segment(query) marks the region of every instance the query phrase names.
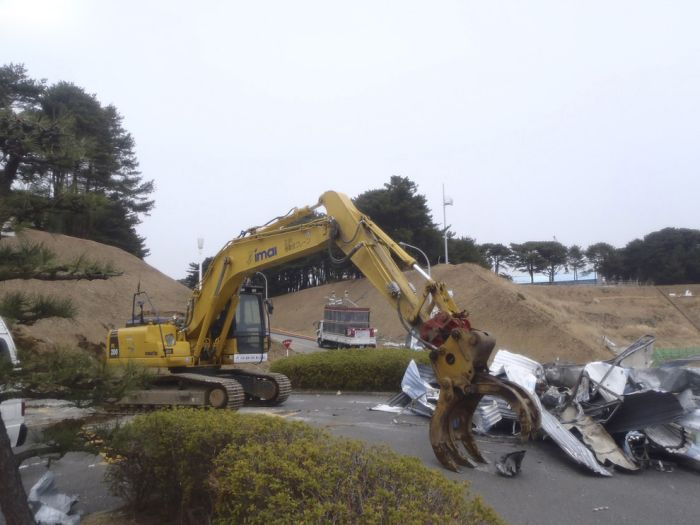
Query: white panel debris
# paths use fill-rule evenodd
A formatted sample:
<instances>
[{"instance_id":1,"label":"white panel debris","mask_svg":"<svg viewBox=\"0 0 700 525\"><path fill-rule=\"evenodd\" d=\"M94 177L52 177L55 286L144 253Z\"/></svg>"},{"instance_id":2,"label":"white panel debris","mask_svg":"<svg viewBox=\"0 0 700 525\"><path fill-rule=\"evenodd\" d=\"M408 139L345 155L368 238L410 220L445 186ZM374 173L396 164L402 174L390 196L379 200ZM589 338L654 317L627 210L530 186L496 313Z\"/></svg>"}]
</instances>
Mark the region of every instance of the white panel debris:
<instances>
[{"instance_id":1,"label":"white panel debris","mask_svg":"<svg viewBox=\"0 0 700 525\"><path fill-rule=\"evenodd\" d=\"M600 393L607 401L612 401L617 399L624 394L629 374L628 370L602 362L593 362L587 364L584 369L590 380L601 386Z\"/></svg>"}]
</instances>

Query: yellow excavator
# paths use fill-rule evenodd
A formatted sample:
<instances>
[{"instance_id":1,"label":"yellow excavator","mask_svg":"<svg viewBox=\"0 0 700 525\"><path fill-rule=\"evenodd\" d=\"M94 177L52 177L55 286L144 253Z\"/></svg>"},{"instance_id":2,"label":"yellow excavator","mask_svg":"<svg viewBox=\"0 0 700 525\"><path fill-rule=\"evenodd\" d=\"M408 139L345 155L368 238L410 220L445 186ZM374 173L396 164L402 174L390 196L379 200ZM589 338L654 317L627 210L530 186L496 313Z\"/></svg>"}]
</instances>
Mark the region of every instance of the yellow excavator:
<instances>
[{"instance_id":1,"label":"yellow excavator","mask_svg":"<svg viewBox=\"0 0 700 525\"><path fill-rule=\"evenodd\" d=\"M467 312L457 306L444 283L434 281L403 249L358 209L346 195L330 190L322 195L316 205L293 209L262 226L250 228L229 243L216 255L190 301L186 318L182 321L145 318L143 314L144 300L140 292L135 295L131 321L127 327L109 331L107 345L107 359L110 364L140 363L166 372L158 374L151 389L132 393L124 403L161 406L190 405L237 409L247 400L273 405L283 403L291 393L290 380L282 374L254 372L236 367L247 356L263 356L268 339L265 304L260 293L245 286L256 272L326 249L335 263L350 259L397 312L398 317L409 332L420 340L427 350L440 387L438 403L430 425L430 440L437 458L447 468L457 471L458 465L473 466L474 462L484 462L472 433L472 417L481 398L487 394L504 398L518 415L523 439L532 436L540 426L540 411L526 390L515 384L489 375L487 362L496 342L487 332L471 328ZM426 283L417 290L402 272L414 269ZM138 315L134 313L137 305L142 309ZM325 214L316 211L325 207Z\"/></svg>"}]
</instances>

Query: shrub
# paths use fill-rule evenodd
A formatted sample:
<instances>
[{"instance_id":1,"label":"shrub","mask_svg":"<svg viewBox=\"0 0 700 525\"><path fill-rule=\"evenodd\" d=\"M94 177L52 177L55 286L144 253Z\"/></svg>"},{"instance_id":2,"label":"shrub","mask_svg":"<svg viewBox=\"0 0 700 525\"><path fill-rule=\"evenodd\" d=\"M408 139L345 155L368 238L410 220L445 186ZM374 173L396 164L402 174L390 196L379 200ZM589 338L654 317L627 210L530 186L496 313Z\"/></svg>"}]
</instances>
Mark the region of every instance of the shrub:
<instances>
[{"instance_id":1,"label":"shrub","mask_svg":"<svg viewBox=\"0 0 700 525\"><path fill-rule=\"evenodd\" d=\"M34 243L21 239L17 245L9 244L0 244L0 281L14 279L67 280L106 278L119 275L111 261L103 262L90 259L86 254L81 254L71 262L67 264L57 262L55 252L40 243Z\"/></svg>"},{"instance_id":2,"label":"shrub","mask_svg":"<svg viewBox=\"0 0 700 525\"><path fill-rule=\"evenodd\" d=\"M176 515L198 506L210 509L210 492L207 485L207 480L213 468L214 459L226 447L237 448L252 440L264 446L270 442L286 443L303 436L325 439L326 434L301 423L287 422L279 418L254 416L222 410L174 409L160 411L137 417L132 422L117 430L110 439L109 454L116 459L106 475L114 493L124 498L132 509L159 508Z\"/></svg>"},{"instance_id":3,"label":"shrub","mask_svg":"<svg viewBox=\"0 0 700 525\"><path fill-rule=\"evenodd\" d=\"M34 274L44 272L54 264L56 257L55 252L43 245L43 243L32 243L21 239L18 245L4 244L0 247L0 280L4 280L18 278L31 278Z\"/></svg>"},{"instance_id":4,"label":"shrub","mask_svg":"<svg viewBox=\"0 0 700 525\"><path fill-rule=\"evenodd\" d=\"M260 524L276 523L419 524L441 523L475 524L502 523L497 516L479 497L468 499L467 484L450 481L440 473L424 467L418 459L400 456L384 446L368 446L358 441L336 438L322 441L301 437L291 443L274 442L264 445L252 441L241 447L229 447L219 455L211 482L215 497L214 524L237 523Z\"/></svg>"},{"instance_id":5,"label":"shrub","mask_svg":"<svg viewBox=\"0 0 700 525\"><path fill-rule=\"evenodd\" d=\"M369 446L357 441L332 437L326 432L303 423L275 417L213 410L173 409L140 416L114 433L109 446L114 463L109 468L107 476L115 493L125 498L134 511L141 508L157 509L169 523L187 514L197 522L232 523L454 523L477 524L503 523L479 497L469 498L466 484L449 481L439 472L426 468L416 459L401 456L384 447Z\"/></svg>"},{"instance_id":6,"label":"shrub","mask_svg":"<svg viewBox=\"0 0 700 525\"><path fill-rule=\"evenodd\" d=\"M25 393L35 398L49 398L68 399L78 405L106 402L122 397L125 391L136 388L142 388L152 376L148 370L138 365L130 365L123 367L111 367L102 359L88 352L74 348L57 346L45 347L38 345L31 346L19 339L18 344L22 345L19 349L22 368L17 377Z\"/></svg>"},{"instance_id":7,"label":"shrub","mask_svg":"<svg viewBox=\"0 0 700 525\"><path fill-rule=\"evenodd\" d=\"M40 295L31 296L23 292L18 291L5 293L0 300L0 315L16 320L19 324L32 324L41 319L55 317L73 319L77 313L77 309L70 298L58 298L50 296Z\"/></svg>"},{"instance_id":8,"label":"shrub","mask_svg":"<svg viewBox=\"0 0 700 525\"><path fill-rule=\"evenodd\" d=\"M271 370L289 376L294 388L302 389L365 391L393 391L400 390L401 380L409 363L413 359L420 363L429 364L427 352L418 352L407 349L348 349L298 355L276 361L271 366Z\"/></svg>"}]
</instances>

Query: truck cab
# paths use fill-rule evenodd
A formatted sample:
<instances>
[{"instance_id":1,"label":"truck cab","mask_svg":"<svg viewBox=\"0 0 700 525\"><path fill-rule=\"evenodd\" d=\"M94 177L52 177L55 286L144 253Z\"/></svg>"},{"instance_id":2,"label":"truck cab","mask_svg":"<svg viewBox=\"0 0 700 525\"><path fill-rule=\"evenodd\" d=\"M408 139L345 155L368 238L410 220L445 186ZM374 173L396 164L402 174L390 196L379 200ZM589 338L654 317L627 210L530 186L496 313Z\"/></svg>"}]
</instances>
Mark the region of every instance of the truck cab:
<instances>
[{"instance_id":1,"label":"truck cab","mask_svg":"<svg viewBox=\"0 0 700 525\"><path fill-rule=\"evenodd\" d=\"M27 432L27 428L24 422L24 400L20 398L5 400L0 405L0 415L5 425L9 439L13 447L22 445L26 438ZM0 317L0 366L4 368L9 366L14 367L19 367L19 362L17 356L17 351L13 340L9 330L4 320ZM0 384L0 390L5 388L4 380Z\"/></svg>"}]
</instances>

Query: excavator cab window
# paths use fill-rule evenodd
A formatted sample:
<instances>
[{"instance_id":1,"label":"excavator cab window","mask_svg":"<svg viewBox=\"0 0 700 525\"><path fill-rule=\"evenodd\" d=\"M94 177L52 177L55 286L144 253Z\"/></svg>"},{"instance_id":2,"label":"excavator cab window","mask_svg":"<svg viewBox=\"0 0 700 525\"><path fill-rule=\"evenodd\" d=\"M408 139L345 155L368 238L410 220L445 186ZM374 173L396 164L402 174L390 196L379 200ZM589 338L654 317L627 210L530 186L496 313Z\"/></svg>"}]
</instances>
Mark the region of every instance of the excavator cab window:
<instances>
[{"instance_id":1,"label":"excavator cab window","mask_svg":"<svg viewBox=\"0 0 700 525\"><path fill-rule=\"evenodd\" d=\"M241 291L232 330L228 336L237 338L237 347L238 353L251 353L260 354L266 351L265 347L266 327L263 297L255 290L244 290Z\"/></svg>"}]
</instances>

